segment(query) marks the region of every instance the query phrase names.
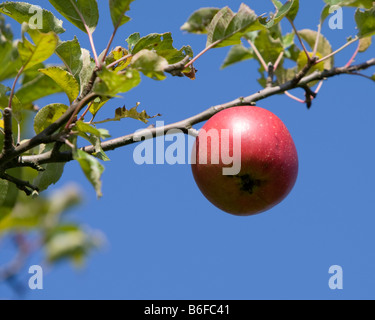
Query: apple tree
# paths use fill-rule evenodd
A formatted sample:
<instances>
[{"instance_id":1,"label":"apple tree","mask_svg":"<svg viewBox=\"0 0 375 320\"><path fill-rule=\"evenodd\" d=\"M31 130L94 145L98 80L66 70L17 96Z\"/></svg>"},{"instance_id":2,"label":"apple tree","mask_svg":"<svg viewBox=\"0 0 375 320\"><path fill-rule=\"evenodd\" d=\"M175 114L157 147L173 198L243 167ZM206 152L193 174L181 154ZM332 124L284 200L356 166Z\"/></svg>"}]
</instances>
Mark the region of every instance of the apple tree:
<instances>
[{"instance_id":1,"label":"apple tree","mask_svg":"<svg viewBox=\"0 0 375 320\"><path fill-rule=\"evenodd\" d=\"M251 9L251 4L242 4L236 13L226 6L222 8L204 7L193 12L182 25L181 31L208 37L205 48L193 48L188 45L178 48L174 47L172 33L142 35L138 33L129 34L125 43L114 43L115 34L130 21L132 0L108 0L113 33L108 36L108 45L101 52L95 45L95 32L99 19L98 0L48 0L56 11L64 17L64 21L57 18L55 14L31 3L7 1L0 4L0 108L2 116L0 124L0 236L11 238L17 246L16 258L0 268L0 280L6 281L17 275L27 257L37 250L42 249L48 262L52 264L68 259L78 263L102 242L96 232L66 220L62 213L81 202L79 194L71 185L45 196L44 191L58 182L64 173L65 163L77 161L98 196L102 196L101 179L109 152L139 142L140 131L113 138L105 125L112 121L125 121L129 118L139 120L140 128L159 116L140 109L139 105L118 107L111 118L103 119L100 114L108 102L140 85L143 76L159 81L175 76L175 81L193 81L205 70L202 65L198 74L196 68L202 55L215 54L215 48L228 47L228 54L221 67L225 68L252 58L259 63L259 90L209 108L195 115L161 127L149 126L144 129L151 138L168 134L172 130L179 130L186 134L197 136L195 126L208 120L225 109L243 106L255 106L257 102L272 96L283 94L311 108L325 80L344 74L363 77L375 82L375 76L365 71L375 66L375 58L354 63L360 54L370 48L375 30L375 8L373 0L324 0L317 30L302 29L294 23L300 7L300 0L273 1L274 13L260 15ZM358 32L348 36L342 47L332 48L329 40L322 33L322 26L327 23L332 13L343 7L352 8ZM87 34L90 48L82 48L77 37L64 42L60 38L66 28L78 28ZM349 53L347 63L343 66L335 65L335 55L352 45L356 47L354 54ZM39 107L35 102L57 93L64 93L68 99ZM19 22L22 37L15 40L12 29L7 25L8 18ZM293 31L284 33L280 25L287 22ZM291 93L295 89L303 89L304 97L300 98ZM51 65L48 60L54 55L61 63ZM160 113L168 112L168 103Z\"/></svg>"}]
</instances>

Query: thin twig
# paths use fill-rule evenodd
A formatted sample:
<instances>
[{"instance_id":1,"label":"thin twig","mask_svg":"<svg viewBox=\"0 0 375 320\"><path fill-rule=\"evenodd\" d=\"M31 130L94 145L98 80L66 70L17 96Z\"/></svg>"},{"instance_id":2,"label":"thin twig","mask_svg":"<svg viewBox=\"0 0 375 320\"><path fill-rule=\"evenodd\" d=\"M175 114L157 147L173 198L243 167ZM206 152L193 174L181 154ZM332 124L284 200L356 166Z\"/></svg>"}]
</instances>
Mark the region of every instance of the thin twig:
<instances>
[{"instance_id":1,"label":"thin twig","mask_svg":"<svg viewBox=\"0 0 375 320\"><path fill-rule=\"evenodd\" d=\"M39 191L38 187L35 186L26 181L24 181L9 175L7 173L3 173L0 175L0 179L6 180L16 185L16 186L19 190L24 191L27 196L29 196L33 194L35 192L39 193Z\"/></svg>"}]
</instances>

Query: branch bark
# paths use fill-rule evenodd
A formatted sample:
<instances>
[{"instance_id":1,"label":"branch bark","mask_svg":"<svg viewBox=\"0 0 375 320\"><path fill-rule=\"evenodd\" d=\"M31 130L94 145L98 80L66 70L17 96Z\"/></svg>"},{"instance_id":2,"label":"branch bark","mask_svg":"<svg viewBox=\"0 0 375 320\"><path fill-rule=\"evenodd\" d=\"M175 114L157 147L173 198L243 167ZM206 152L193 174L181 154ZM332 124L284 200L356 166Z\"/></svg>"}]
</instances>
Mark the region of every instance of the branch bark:
<instances>
[{"instance_id":1,"label":"branch bark","mask_svg":"<svg viewBox=\"0 0 375 320\"><path fill-rule=\"evenodd\" d=\"M316 71L307 76L302 73L298 74L295 78L279 86L269 87L259 91L249 96L243 98L239 98L229 102L220 105L214 106L192 117L178 122L161 127L152 128L148 128L141 131L103 142L102 147L104 151L109 151L135 143L140 141L136 138L144 133L148 133L150 136L154 137L168 134L171 129L179 129L188 135L193 126L207 120L217 113L225 109L238 106L251 105L258 101L262 100L271 96L283 93L289 90L297 88L305 88L310 83L316 81L323 80L343 74L350 74L355 75L359 71L367 69L375 65L375 58L363 63L347 67L334 68L330 70ZM42 164L60 162L68 162L74 159L71 152L48 152L40 155L28 156L22 157L22 163L32 163L40 165ZM82 149L91 154L95 152L94 146L87 146Z\"/></svg>"}]
</instances>

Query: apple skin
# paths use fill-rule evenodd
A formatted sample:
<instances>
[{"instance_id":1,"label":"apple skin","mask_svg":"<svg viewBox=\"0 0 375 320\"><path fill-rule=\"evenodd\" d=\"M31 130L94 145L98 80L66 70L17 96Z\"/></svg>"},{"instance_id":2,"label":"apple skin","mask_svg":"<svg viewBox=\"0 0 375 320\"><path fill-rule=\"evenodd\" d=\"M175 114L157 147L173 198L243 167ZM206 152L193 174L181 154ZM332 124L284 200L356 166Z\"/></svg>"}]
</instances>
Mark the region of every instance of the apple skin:
<instances>
[{"instance_id":1,"label":"apple skin","mask_svg":"<svg viewBox=\"0 0 375 320\"><path fill-rule=\"evenodd\" d=\"M293 140L288 130L282 121L273 113L263 108L252 106L242 106L226 109L216 114L206 122L202 129L207 132L213 128L219 131L220 150L211 150L211 140L207 138L207 164L200 164L199 158L199 151L200 139L204 139L200 132L194 144L195 152L192 153L192 172L197 185L205 197L214 205L224 211L233 215L244 216L254 215L268 210L281 202L290 192L294 186L298 175L298 154ZM233 156L233 127L241 131L241 168L238 175L223 175L222 168L232 166L223 164L221 154L222 138L221 129L229 129L229 139L228 150ZM219 164L211 164L211 156L219 152Z\"/></svg>"}]
</instances>

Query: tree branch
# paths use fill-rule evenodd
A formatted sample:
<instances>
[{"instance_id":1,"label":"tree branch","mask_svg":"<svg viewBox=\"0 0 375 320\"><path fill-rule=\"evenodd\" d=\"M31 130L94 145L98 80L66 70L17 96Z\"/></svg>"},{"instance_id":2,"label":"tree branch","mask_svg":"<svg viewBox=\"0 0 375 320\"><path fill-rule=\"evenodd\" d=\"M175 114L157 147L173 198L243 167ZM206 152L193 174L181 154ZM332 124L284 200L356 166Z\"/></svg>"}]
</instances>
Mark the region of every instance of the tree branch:
<instances>
[{"instance_id":1,"label":"tree branch","mask_svg":"<svg viewBox=\"0 0 375 320\"><path fill-rule=\"evenodd\" d=\"M244 105L251 105L258 101L262 100L271 96L287 92L289 90L297 88L306 88L309 83L321 80L325 80L332 77L344 74L351 74L375 66L375 58L363 63L347 67L334 68L330 70L316 71L309 75L302 78L300 73L293 79L279 86L265 88L247 97L237 99L230 102L212 107L192 117L178 122L161 127L152 128L148 128L141 131L103 142L102 147L104 151L109 151L138 142L138 138L144 134L154 137L168 134L171 129L179 129L188 135L193 126L209 119L218 112L228 108ZM26 156L22 158L24 163L30 163L42 164L58 162L68 162L74 159L71 152L53 152L51 151L40 155ZM87 146L82 149L91 154L95 152L95 146Z\"/></svg>"}]
</instances>

